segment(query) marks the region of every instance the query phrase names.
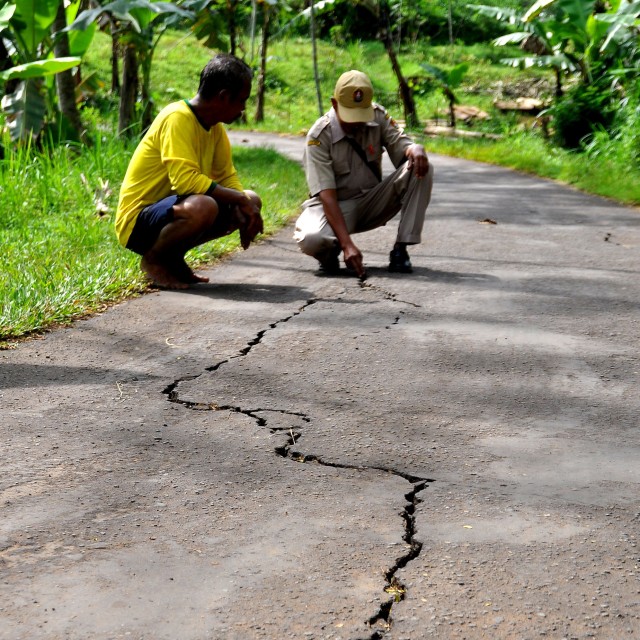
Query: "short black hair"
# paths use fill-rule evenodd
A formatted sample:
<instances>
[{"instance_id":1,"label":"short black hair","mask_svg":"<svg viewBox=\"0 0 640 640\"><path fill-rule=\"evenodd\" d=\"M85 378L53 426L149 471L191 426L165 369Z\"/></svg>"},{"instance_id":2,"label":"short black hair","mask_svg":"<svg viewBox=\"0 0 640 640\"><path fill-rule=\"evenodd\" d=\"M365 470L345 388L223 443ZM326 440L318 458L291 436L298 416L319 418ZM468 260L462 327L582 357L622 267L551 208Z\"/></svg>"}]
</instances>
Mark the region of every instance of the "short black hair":
<instances>
[{"instance_id":1,"label":"short black hair","mask_svg":"<svg viewBox=\"0 0 640 640\"><path fill-rule=\"evenodd\" d=\"M213 98L224 89L228 90L234 98L242 91L246 84L251 82L253 75L251 68L243 61L235 56L225 53L219 53L210 60L201 72L198 93L205 101Z\"/></svg>"}]
</instances>

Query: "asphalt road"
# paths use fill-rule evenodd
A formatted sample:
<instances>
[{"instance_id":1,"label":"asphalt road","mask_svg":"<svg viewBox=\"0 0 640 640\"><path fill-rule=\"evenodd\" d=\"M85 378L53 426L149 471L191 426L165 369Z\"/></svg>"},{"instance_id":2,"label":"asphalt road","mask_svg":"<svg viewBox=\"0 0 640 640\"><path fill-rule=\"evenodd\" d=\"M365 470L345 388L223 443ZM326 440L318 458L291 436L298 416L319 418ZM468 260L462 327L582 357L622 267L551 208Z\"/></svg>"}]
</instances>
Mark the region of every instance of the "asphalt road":
<instances>
[{"instance_id":1,"label":"asphalt road","mask_svg":"<svg viewBox=\"0 0 640 640\"><path fill-rule=\"evenodd\" d=\"M434 156L435 187L422 245L413 249L414 275L389 274L385 268L396 222L358 238L371 277L363 284L349 277L320 277L293 243L290 228L209 270L211 283L183 292L158 291L114 307L103 314L0 353L0 514L0 639L280 640L286 638L335 640L601 638L640 637L639 376L640 212L551 183L487 165ZM303 140L234 132L234 145L268 143L299 158Z\"/></svg>"}]
</instances>

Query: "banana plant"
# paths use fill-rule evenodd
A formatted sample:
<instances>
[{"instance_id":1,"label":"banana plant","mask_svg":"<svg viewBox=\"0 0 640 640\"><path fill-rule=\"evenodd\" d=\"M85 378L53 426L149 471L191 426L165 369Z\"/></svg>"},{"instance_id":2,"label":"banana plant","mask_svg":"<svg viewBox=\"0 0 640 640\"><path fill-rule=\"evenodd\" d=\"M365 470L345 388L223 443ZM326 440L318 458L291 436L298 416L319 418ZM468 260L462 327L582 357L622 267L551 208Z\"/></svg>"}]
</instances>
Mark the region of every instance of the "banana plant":
<instances>
[{"instance_id":1,"label":"banana plant","mask_svg":"<svg viewBox=\"0 0 640 640\"><path fill-rule=\"evenodd\" d=\"M55 76L58 104L63 126L69 130L69 135L75 139L80 139L84 137L85 131L78 106L79 102L83 100L89 82L82 80L80 65L73 70L69 69L61 72ZM67 57L71 55L81 57L86 53L92 41L97 25L83 32L74 31L69 33L65 28L76 16L80 7L80 0L76 0L73 2L69 2L65 9L65 3L59 4L53 27L54 53L57 58Z\"/></svg>"},{"instance_id":2,"label":"banana plant","mask_svg":"<svg viewBox=\"0 0 640 640\"><path fill-rule=\"evenodd\" d=\"M428 74L434 78L440 87L448 101L449 107L449 125L453 130L456 126L455 105L459 101L454 91L461 83L469 68L468 63L462 63L457 65L448 71L434 65L424 64L420 65Z\"/></svg>"},{"instance_id":3,"label":"banana plant","mask_svg":"<svg viewBox=\"0 0 640 640\"><path fill-rule=\"evenodd\" d=\"M616 48L621 54L638 63L640 55L638 35L640 31L640 1L630 2L623 0L614 0L609 11L594 15L597 21L608 24L606 35L600 47L600 51L604 53Z\"/></svg>"},{"instance_id":4,"label":"banana plant","mask_svg":"<svg viewBox=\"0 0 640 640\"><path fill-rule=\"evenodd\" d=\"M577 73L582 84L588 85L594 82L594 67L600 75L608 73L610 67L617 67L622 47L637 42L638 18L640 11L640 1L613 0L604 11L596 11L595 0L538 0L524 14L513 10L483 5L470 5L480 13L517 26L521 30L499 37L493 42L498 46L516 44L535 55L512 58L505 58L501 62L515 67L524 68L536 66L553 69L556 76L556 96L562 96L562 77Z\"/></svg>"},{"instance_id":5,"label":"banana plant","mask_svg":"<svg viewBox=\"0 0 640 640\"><path fill-rule=\"evenodd\" d=\"M53 57L54 42L51 31L61 0L16 0L11 3L4 3L0 9L0 35L4 42L6 50L13 65L0 73L0 81L6 87L1 105L12 141L19 141L36 138L42 131L47 121L55 121L57 114L56 98L52 80L54 75L72 68L80 64L80 56Z\"/></svg>"},{"instance_id":6,"label":"banana plant","mask_svg":"<svg viewBox=\"0 0 640 640\"><path fill-rule=\"evenodd\" d=\"M229 51L232 55L236 55L238 46L239 21L248 16L249 10L247 3L240 0L181 0L178 6L195 13L195 18L189 25L190 30L204 46L221 51Z\"/></svg>"}]
</instances>

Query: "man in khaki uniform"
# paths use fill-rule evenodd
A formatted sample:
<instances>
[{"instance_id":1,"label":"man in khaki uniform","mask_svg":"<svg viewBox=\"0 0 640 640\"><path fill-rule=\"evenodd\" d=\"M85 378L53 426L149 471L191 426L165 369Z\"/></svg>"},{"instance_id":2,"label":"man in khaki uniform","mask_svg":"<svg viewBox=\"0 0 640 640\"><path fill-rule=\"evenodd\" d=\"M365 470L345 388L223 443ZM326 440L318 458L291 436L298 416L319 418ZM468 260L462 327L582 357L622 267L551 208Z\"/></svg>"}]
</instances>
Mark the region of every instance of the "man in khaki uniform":
<instances>
[{"instance_id":1,"label":"man in khaki uniform","mask_svg":"<svg viewBox=\"0 0 640 640\"><path fill-rule=\"evenodd\" d=\"M346 267L362 278L367 277L362 254L352 239L352 234L364 232L384 225L400 211L401 215L396 242L390 253L389 271L410 273L412 268L407 249L408 245L420 243L426 209L429 204L433 180L433 170L422 145L416 144L400 129L383 107L372 102L373 88L366 74L353 70L341 75L335 87L331 110L315 122L307 136L304 165L311 198L303 203L303 210L296 224L294 238L303 252L318 259L322 271L334 274L340 270L339 255L343 251ZM396 170L382 181L381 160L385 148Z\"/></svg>"}]
</instances>

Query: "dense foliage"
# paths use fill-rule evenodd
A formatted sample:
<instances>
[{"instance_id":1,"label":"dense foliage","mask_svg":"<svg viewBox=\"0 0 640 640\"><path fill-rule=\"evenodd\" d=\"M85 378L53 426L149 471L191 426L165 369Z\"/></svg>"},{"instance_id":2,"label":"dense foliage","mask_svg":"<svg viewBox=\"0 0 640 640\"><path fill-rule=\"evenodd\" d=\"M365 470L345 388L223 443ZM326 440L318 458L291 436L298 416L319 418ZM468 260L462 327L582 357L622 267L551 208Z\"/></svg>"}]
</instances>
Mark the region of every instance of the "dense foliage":
<instances>
[{"instance_id":1,"label":"dense foliage","mask_svg":"<svg viewBox=\"0 0 640 640\"><path fill-rule=\"evenodd\" d=\"M363 40L376 40L383 45L393 70L406 124L417 128L421 121L415 97L440 87L448 99L451 124L455 124L456 85L449 82L467 62L462 59L451 59L448 68L436 68L427 60L401 61L403 51L445 43L449 45L492 41L498 46L520 47L520 55L506 54L499 62L523 69L534 67L550 69L556 76L555 97L544 114L553 143L567 148L597 153L600 146L608 151L618 144L630 162L637 162L636 137L628 122L636 122L640 74L640 0L537 0L531 7L519 0L495 0L492 5L471 5L462 0L321 0L311 5L305 0L282 3L275 0L119 0L86 4L83 0L0 0L0 80L4 85L2 107L4 125L15 142L91 139L90 122L83 109L97 93L116 98L119 135L136 136L149 125L156 109L152 84L154 57L161 40L170 29L192 34L208 47L232 51L257 67L255 122L269 120L265 96L288 82L270 74L267 47L279 38L297 36L311 39L314 58L313 71L319 108L321 104L321 77L316 58L316 37L344 48ZM94 46L97 31L108 34L110 41L111 86L85 71L83 61Z\"/></svg>"},{"instance_id":2,"label":"dense foliage","mask_svg":"<svg viewBox=\"0 0 640 640\"><path fill-rule=\"evenodd\" d=\"M469 44L487 41L502 34L505 29L491 19L479 14L466 0L418 0L410 3L397 1L389 3L390 7L391 29L396 42L414 43L418 41L445 44L451 41ZM363 3L336 0L325 5L317 13L318 36L342 45L351 40L372 40L378 36L379 24L372 20L370 9ZM299 20L292 30L296 35L306 35L308 26ZM522 8L520 0L498 0L497 5Z\"/></svg>"}]
</instances>

